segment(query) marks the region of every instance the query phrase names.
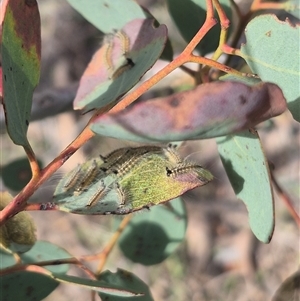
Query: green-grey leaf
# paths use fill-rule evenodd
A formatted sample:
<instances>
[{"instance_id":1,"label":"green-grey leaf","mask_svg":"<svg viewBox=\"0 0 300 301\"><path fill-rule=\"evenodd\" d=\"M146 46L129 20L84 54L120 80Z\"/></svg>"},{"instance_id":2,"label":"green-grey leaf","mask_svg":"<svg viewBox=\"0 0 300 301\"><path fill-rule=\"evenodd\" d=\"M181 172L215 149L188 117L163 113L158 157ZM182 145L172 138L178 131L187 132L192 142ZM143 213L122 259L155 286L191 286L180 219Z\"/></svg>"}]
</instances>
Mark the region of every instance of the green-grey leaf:
<instances>
[{"instance_id":1,"label":"green-grey leaf","mask_svg":"<svg viewBox=\"0 0 300 301\"><path fill-rule=\"evenodd\" d=\"M130 296L137 296L141 294L142 290L139 288L135 287L131 289L131 287L125 287L116 283L112 282L110 283L106 281L89 279L77 277L74 276L54 273L50 276L60 282L78 285L87 288L91 289L98 292L106 292L104 293L115 295L127 297Z\"/></svg>"},{"instance_id":2,"label":"green-grey leaf","mask_svg":"<svg viewBox=\"0 0 300 301\"><path fill-rule=\"evenodd\" d=\"M30 119L31 107L33 91L38 83L40 74L41 37L40 36L40 18L37 3L28 6L24 1L9 1L6 9L2 32L2 46L1 51L2 57L3 79L3 100L8 133L15 144L28 147L27 135L27 131Z\"/></svg>"},{"instance_id":3,"label":"green-grey leaf","mask_svg":"<svg viewBox=\"0 0 300 301\"><path fill-rule=\"evenodd\" d=\"M246 42L241 48L242 57L246 60L253 72L258 74L263 81L267 81L275 83L281 88L288 103L288 107L296 121L300 122L300 58L300 49L299 44L300 26L293 27L289 21L283 22L278 20L275 15L262 15L255 18L249 22L245 30Z\"/></svg>"},{"instance_id":4,"label":"green-grey leaf","mask_svg":"<svg viewBox=\"0 0 300 301\"><path fill-rule=\"evenodd\" d=\"M168 0L167 2L169 11L174 21L182 36L186 42L190 42L195 35L204 23L206 16L206 1L202 0ZM215 50L218 46L220 33L220 25L216 25L209 31L201 41L196 48L202 55L204 55ZM228 18L231 18L230 0L219 0L220 3L225 11Z\"/></svg>"},{"instance_id":5,"label":"green-grey leaf","mask_svg":"<svg viewBox=\"0 0 300 301\"><path fill-rule=\"evenodd\" d=\"M30 251L20 255L23 263L28 264L34 264L41 261L56 260L70 258L72 257L68 252L61 248L49 242L45 241L37 241ZM60 273L65 274L69 268L69 264L62 264L60 265L50 265L45 267L51 272Z\"/></svg>"},{"instance_id":6,"label":"green-grey leaf","mask_svg":"<svg viewBox=\"0 0 300 301\"><path fill-rule=\"evenodd\" d=\"M105 33L110 33L114 30L120 29L127 23L135 19L139 19L140 18L145 19L147 16L143 10L135 1L131 0L115 0L111 1L105 0L89 0L88 2L85 0L68 0L69 3L87 20L100 30Z\"/></svg>"},{"instance_id":7,"label":"green-grey leaf","mask_svg":"<svg viewBox=\"0 0 300 301\"><path fill-rule=\"evenodd\" d=\"M92 0L88 1L88 3L84 0L67 0L82 16L97 28L103 32L107 34L120 29L125 26L125 24L135 19L144 19L154 17L147 11L142 9L135 1L131 0L116 0L112 1L102 0ZM173 57L173 50L170 41L168 40L165 48L161 56L161 59L167 60L171 61Z\"/></svg>"},{"instance_id":8,"label":"green-grey leaf","mask_svg":"<svg viewBox=\"0 0 300 301\"><path fill-rule=\"evenodd\" d=\"M2 179L6 187L15 191L19 191L24 188L26 184L31 180L32 174L29 162L27 157L25 157L16 160L7 164L7 165L3 166L2 169L1 173ZM38 159L38 163L40 167L43 165L41 161L39 160Z\"/></svg>"},{"instance_id":9,"label":"green-grey leaf","mask_svg":"<svg viewBox=\"0 0 300 301\"><path fill-rule=\"evenodd\" d=\"M60 283L45 275L31 272L24 271L14 272L14 273L1 276L0 287L0 300L3 301L19 300L34 301L41 300L48 296Z\"/></svg>"},{"instance_id":10,"label":"green-grey leaf","mask_svg":"<svg viewBox=\"0 0 300 301\"><path fill-rule=\"evenodd\" d=\"M143 264L144 265L151 265L160 263L175 251L184 238L187 224L187 217L183 201L179 197L169 203L170 207L158 206L151 208L149 212L144 212L134 217L124 231L119 240L119 245L125 256L134 262Z\"/></svg>"},{"instance_id":11,"label":"green-grey leaf","mask_svg":"<svg viewBox=\"0 0 300 301\"><path fill-rule=\"evenodd\" d=\"M113 283L107 283L107 282L71 276L59 273L50 273L46 275L37 272L17 271L16 272L2 276L0 283L1 301L20 300L32 301L41 300L47 296L58 286L59 282L78 285L87 288L97 291L124 296L136 296L140 294L141 291L128 289Z\"/></svg>"},{"instance_id":12,"label":"green-grey leaf","mask_svg":"<svg viewBox=\"0 0 300 301\"><path fill-rule=\"evenodd\" d=\"M187 160L182 159L173 147L164 148L156 146L143 146L134 148L123 148L115 150L105 158L103 158L104 162L99 158L92 159L80 165L63 177L57 186L54 195L54 203L40 205L46 210L49 208L80 214L126 214L166 202L179 196L187 191L206 184L210 182L213 178L210 172L206 170L201 166Z\"/></svg>"},{"instance_id":13,"label":"green-grey leaf","mask_svg":"<svg viewBox=\"0 0 300 301\"><path fill-rule=\"evenodd\" d=\"M265 243L270 242L274 228L274 209L272 189L271 185L267 160L264 155L260 141L257 133L253 131L246 131L239 134L217 138L218 148L222 162L232 186L238 199L242 200L245 204L247 208L249 216L249 223L253 232L258 239Z\"/></svg>"},{"instance_id":14,"label":"green-grey leaf","mask_svg":"<svg viewBox=\"0 0 300 301\"><path fill-rule=\"evenodd\" d=\"M289 0L284 3L285 9L286 11L294 16L299 19L300 19L300 5L299 0Z\"/></svg>"},{"instance_id":15,"label":"green-grey leaf","mask_svg":"<svg viewBox=\"0 0 300 301\"><path fill-rule=\"evenodd\" d=\"M117 269L116 274L109 271L106 271L100 274L99 279L100 280L109 284L114 284L119 286L120 288L129 289L133 291L138 291L144 295L140 296L128 297L126 296L118 296L105 293L102 292L98 294L101 298L101 300L112 301L123 301L121 300L128 301L153 301L150 291L147 285L135 275L127 271L121 269Z\"/></svg>"},{"instance_id":16,"label":"green-grey leaf","mask_svg":"<svg viewBox=\"0 0 300 301\"><path fill-rule=\"evenodd\" d=\"M218 79L221 81L234 81L243 83L247 85L252 86L261 82L261 80L257 78L254 77L238 76L230 74L227 74L222 76Z\"/></svg>"},{"instance_id":17,"label":"green-grey leaf","mask_svg":"<svg viewBox=\"0 0 300 301\"><path fill-rule=\"evenodd\" d=\"M165 25L154 28L152 19L136 19L126 24L121 30L109 36L100 49L96 52L87 68L82 76L76 97L74 101L74 109L83 109L87 111L97 108L98 109L112 103L115 103L138 82L145 72L149 70L158 59L163 51L167 38L167 29Z\"/></svg>"},{"instance_id":18,"label":"green-grey leaf","mask_svg":"<svg viewBox=\"0 0 300 301\"><path fill-rule=\"evenodd\" d=\"M15 264L16 264L16 260L12 254L8 252L1 248L0 249L0 270L3 269L4 269ZM2 234L1 231L0 233Z\"/></svg>"}]
</instances>

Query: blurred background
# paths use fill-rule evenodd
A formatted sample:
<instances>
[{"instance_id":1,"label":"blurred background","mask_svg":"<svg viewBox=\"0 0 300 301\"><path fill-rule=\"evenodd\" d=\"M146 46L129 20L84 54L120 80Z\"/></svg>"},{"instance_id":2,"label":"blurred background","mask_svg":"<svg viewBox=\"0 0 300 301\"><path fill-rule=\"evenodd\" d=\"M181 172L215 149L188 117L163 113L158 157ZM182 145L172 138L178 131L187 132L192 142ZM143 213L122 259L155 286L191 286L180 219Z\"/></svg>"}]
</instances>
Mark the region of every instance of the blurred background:
<instances>
[{"instance_id":1,"label":"blurred background","mask_svg":"<svg viewBox=\"0 0 300 301\"><path fill-rule=\"evenodd\" d=\"M114 272L118 266L133 272L148 284L155 300L227 301L270 300L284 280L299 269L299 229L287 210L285 205L275 192L276 224L274 235L270 244L260 243L251 233L248 223L246 207L237 200L228 180L219 157L214 139L187 142L182 145L180 153L199 163L213 173L215 180L208 185L192 191L184 196L188 217L188 226L185 240L174 254L161 264L148 267L132 263L122 255L116 246L105 267ZM36 91L33 105L40 120L34 121L29 125L29 138L36 154L44 166L54 159L81 131L91 116L72 111L72 99L76 92L77 83L95 50L99 47L103 38L100 32L86 21L64 1L52 0L39 0L42 26L42 63L41 82ZM38 239L47 240L64 248L76 256L91 254L101 251L112 235L113 216L83 216L57 212L31 212L36 223ZM299 126L292 118L288 111L282 115L262 124L258 128L267 158L274 167L274 174L280 184L294 202L294 206L299 214L299 159L300 137ZM98 137L93 139L71 157L54 176L38 190L33 199L45 202L50 201L56 184L63 174L87 159L100 154L104 155L117 148L136 144L126 141ZM180 52L186 44L177 31L168 14L164 1L137 1L144 5L162 23L167 24L175 55ZM187 74L176 70L149 92L148 98L166 93L174 88L191 86L193 81ZM74 301L87 300L90 295L90 291L71 285L62 285L44 300ZM1 125L1 166L24 156L23 148L13 145ZM167 62L160 61L145 75L146 79L157 71ZM47 109L47 105L51 107L52 115L42 119L41 108ZM73 274L82 276L77 269L71 269ZM242 3L245 10L250 1ZM57 106L52 106L58 100ZM4 122L1 115L0 122Z\"/></svg>"}]
</instances>

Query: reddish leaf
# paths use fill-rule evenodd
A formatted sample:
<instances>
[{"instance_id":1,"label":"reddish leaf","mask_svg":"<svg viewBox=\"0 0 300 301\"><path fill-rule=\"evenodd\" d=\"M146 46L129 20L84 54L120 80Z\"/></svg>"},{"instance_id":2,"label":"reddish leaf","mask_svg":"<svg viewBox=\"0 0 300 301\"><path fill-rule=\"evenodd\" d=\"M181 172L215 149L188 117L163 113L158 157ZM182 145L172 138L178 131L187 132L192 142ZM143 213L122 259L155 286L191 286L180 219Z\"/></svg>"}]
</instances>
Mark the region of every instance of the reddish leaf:
<instances>
[{"instance_id":1,"label":"reddish leaf","mask_svg":"<svg viewBox=\"0 0 300 301\"><path fill-rule=\"evenodd\" d=\"M252 127L261 122L282 113L286 108L286 102L281 90L276 85L269 83L260 83L251 87L242 83L225 81L227 82L217 82L201 85L192 90L179 93L166 97L158 98L137 103L122 112L100 116L90 127L96 134L142 142L165 141L177 141L191 139L202 139L226 135Z\"/></svg>"},{"instance_id":2,"label":"reddish leaf","mask_svg":"<svg viewBox=\"0 0 300 301\"><path fill-rule=\"evenodd\" d=\"M160 56L164 48L167 37L167 27L161 24L158 28L154 28L152 19L136 19L126 24L122 29L112 34L105 39L103 45L95 54L83 75L81 79L80 84L74 103L74 109L83 109L86 111L102 107L117 100L137 83L147 70L149 70Z\"/></svg>"},{"instance_id":3,"label":"reddish leaf","mask_svg":"<svg viewBox=\"0 0 300 301\"><path fill-rule=\"evenodd\" d=\"M40 30L40 17L37 2L34 0L12 0L8 2L3 23L2 42L1 48L2 54L2 63L3 73L2 77L3 91L3 103L8 133L15 144L22 145L28 145L27 136L27 129L29 124L33 91L38 83L40 74L41 43Z\"/></svg>"}]
</instances>

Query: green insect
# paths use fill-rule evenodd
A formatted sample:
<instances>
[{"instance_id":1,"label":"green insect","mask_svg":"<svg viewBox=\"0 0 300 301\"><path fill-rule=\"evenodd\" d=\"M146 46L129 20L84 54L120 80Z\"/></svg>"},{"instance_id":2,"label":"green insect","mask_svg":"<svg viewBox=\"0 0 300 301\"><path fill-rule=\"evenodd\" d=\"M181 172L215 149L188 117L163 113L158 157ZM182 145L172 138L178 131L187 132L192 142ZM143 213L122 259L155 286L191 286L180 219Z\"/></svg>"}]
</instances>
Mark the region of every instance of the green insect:
<instances>
[{"instance_id":1,"label":"green insect","mask_svg":"<svg viewBox=\"0 0 300 301\"><path fill-rule=\"evenodd\" d=\"M196 187L205 185L213 179L212 174L201 166L181 158L174 147L143 146L134 148L130 147L118 149L114 151L105 157L101 156L90 160L78 166L63 177L56 188L54 195L54 202L47 206L52 206L60 210L80 214L126 214L169 201Z\"/></svg>"}]
</instances>

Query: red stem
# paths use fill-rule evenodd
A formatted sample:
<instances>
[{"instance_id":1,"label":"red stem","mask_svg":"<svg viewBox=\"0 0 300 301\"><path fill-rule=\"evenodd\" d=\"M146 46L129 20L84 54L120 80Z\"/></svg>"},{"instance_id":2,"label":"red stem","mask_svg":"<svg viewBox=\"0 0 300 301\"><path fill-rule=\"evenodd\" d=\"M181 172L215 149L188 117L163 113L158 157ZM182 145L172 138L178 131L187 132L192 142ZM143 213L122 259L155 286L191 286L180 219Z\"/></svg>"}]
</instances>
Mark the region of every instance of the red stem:
<instances>
[{"instance_id":1,"label":"red stem","mask_svg":"<svg viewBox=\"0 0 300 301\"><path fill-rule=\"evenodd\" d=\"M271 177L274 185L276 189L278 194L286 206L288 210L298 226L299 228L300 226L300 218L293 205L292 201L287 193L285 192L277 181L272 171L271 173Z\"/></svg>"}]
</instances>

